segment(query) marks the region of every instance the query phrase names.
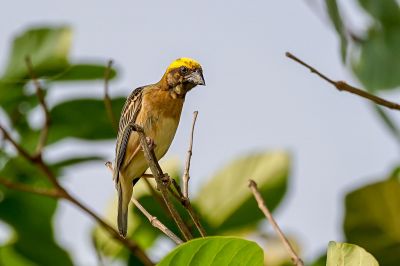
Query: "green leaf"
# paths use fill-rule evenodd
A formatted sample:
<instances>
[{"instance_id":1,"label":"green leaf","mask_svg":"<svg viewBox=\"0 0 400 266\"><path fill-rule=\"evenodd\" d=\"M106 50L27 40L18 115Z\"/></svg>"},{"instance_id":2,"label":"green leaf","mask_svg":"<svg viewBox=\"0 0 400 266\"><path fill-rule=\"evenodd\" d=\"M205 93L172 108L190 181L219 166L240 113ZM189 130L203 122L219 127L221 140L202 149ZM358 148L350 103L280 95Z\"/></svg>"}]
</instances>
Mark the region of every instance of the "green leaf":
<instances>
[{"instance_id":1,"label":"green leaf","mask_svg":"<svg viewBox=\"0 0 400 266\"><path fill-rule=\"evenodd\" d=\"M359 0L360 5L373 17L380 23L385 27L391 27L400 25L400 8L398 2L395 0Z\"/></svg>"},{"instance_id":2,"label":"green leaf","mask_svg":"<svg viewBox=\"0 0 400 266\"><path fill-rule=\"evenodd\" d=\"M68 66L68 62L67 57L71 48L72 33L71 29L67 27L55 27L53 28L37 28L28 30L19 36L14 40L10 57L3 77L3 81L7 81L18 82L29 77L27 67L25 61L25 56L30 56L36 77L46 76L64 71Z\"/></svg>"},{"instance_id":3,"label":"green leaf","mask_svg":"<svg viewBox=\"0 0 400 266\"><path fill-rule=\"evenodd\" d=\"M400 36L400 26L388 29L384 29L374 28L369 31L367 39L360 44L361 53L359 57L353 60L353 70L356 75L363 84L367 90L372 91L387 89L392 89L400 86Z\"/></svg>"},{"instance_id":4,"label":"green leaf","mask_svg":"<svg viewBox=\"0 0 400 266\"><path fill-rule=\"evenodd\" d=\"M242 239L230 237L222 237L218 236L216 237L209 237L192 240L177 247L159 262L158 266L163 266L188 265L186 266L203 265L216 266L220 265L263 266L263 251L256 243Z\"/></svg>"},{"instance_id":5,"label":"green leaf","mask_svg":"<svg viewBox=\"0 0 400 266\"><path fill-rule=\"evenodd\" d=\"M66 138L77 138L91 140L98 140L115 138L116 134L106 112L103 100L91 99L78 99L61 103L50 110L50 114L52 121L52 125L49 131L49 143L53 143ZM119 117L125 98L112 99L113 112L115 116Z\"/></svg>"},{"instance_id":6,"label":"green leaf","mask_svg":"<svg viewBox=\"0 0 400 266\"><path fill-rule=\"evenodd\" d=\"M397 265L400 260L400 180L392 178L386 180L368 185L360 188L350 193L346 197L346 207L344 225L344 229L347 241L364 247L375 256L382 265Z\"/></svg>"},{"instance_id":7,"label":"green leaf","mask_svg":"<svg viewBox=\"0 0 400 266\"><path fill-rule=\"evenodd\" d=\"M353 244L343 243L339 243L331 241L328 246L327 258L327 262L326 266L360 266L358 265L367 266L379 266L379 265L375 258L369 253L364 249L358 246Z\"/></svg>"},{"instance_id":8,"label":"green leaf","mask_svg":"<svg viewBox=\"0 0 400 266\"><path fill-rule=\"evenodd\" d=\"M12 253L16 252L21 260L27 260L38 265L63 265L68 266L73 264L67 252L64 250L55 242L54 237L52 221L57 205L57 200L24 192L16 191L0 187L1 192L4 197L1 202L0 207L0 220L4 221L14 229L16 235L15 240L12 244ZM0 176L11 177L15 181L30 185L34 187L48 187L49 185L42 173L31 164L19 157L9 159L0 172ZM17 256L2 257L3 260L10 259L4 265L12 265Z\"/></svg>"},{"instance_id":9,"label":"green leaf","mask_svg":"<svg viewBox=\"0 0 400 266\"><path fill-rule=\"evenodd\" d=\"M241 157L234 160L222 169L202 188L193 202L201 213L201 217L211 226L219 232L232 230L255 225L259 220L263 219L263 213L257 209L257 204L251 192L248 187L248 181L250 178L256 181L262 195L267 203L270 210L274 210L282 199L286 190L290 161L288 153L280 151L272 152L256 153Z\"/></svg>"},{"instance_id":10,"label":"green leaf","mask_svg":"<svg viewBox=\"0 0 400 266\"><path fill-rule=\"evenodd\" d=\"M78 65L73 65L69 67L63 72L51 78L51 81L76 81L101 80L105 77L106 66L99 65L93 64L76 64ZM114 78L116 75L115 69L110 69L109 78L110 79Z\"/></svg>"},{"instance_id":11,"label":"green leaf","mask_svg":"<svg viewBox=\"0 0 400 266\"><path fill-rule=\"evenodd\" d=\"M340 38L341 46L341 54L343 63L345 62L346 58L347 50L347 46L348 42L347 41L346 30L343 24L336 0L326 0L326 5L328 13L334 27Z\"/></svg>"}]
</instances>

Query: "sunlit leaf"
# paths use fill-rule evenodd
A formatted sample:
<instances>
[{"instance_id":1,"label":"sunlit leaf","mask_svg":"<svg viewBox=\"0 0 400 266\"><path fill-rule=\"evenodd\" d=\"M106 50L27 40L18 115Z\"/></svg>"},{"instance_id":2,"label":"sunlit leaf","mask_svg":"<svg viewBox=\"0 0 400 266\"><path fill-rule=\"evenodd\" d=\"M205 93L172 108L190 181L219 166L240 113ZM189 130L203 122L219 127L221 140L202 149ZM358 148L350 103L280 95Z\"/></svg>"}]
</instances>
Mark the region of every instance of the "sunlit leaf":
<instances>
[{"instance_id":1,"label":"sunlit leaf","mask_svg":"<svg viewBox=\"0 0 400 266\"><path fill-rule=\"evenodd\" d=\"M344 225L344 229L347 240L349 242L362 246L374 255L382 265L396 265L400 260L400 179L392 178L387 180L368 185L360 188L350 193L346 197L346 208Z\"/></svg>"},{"instance_id":2,"label":"sunlit leaf","mask_svg":"<svg viewBox=\"0 0 400 266\"><path fill-rule=\"evenodd\" d=\"M202 188L193 202L198 208L201 213L201 217L211 225L217 231L237 229L245 226L254 225L263 218L263 214L259 210L251 192L248 187L248 180L250 178L256 181L263 197L271 210L275 209L285 194L290 164L289 156L286 152L278 151L276 152L254 153L234 160L222 169Z\"/></svg>"},{"instance_id":3,"label":"sunlit leaf","mask_svg":"<svg viewBox=\"0 0 400 266\"><path fill-rule=\"evenodd\" d=\"M161 266L167 266L184 265L188 266L201 265L217 266L222 265L261 266L263 265L263 251L256 243L242 239L230 237L208 237L206 238L196 239L180 245L171 252L156 265Z\"/></svg>"},{"instance_id":4,"label":"sunlit leaf","mask_svg":"<svg viewBox=\"0 0 400 266\"><path fill-rule=\"evenodd\" d=\"M64 71L68 66L68 61L67 57L71 48L72 33L71 29L67 27L55 27L53 28L41 28L31 29L23 33L14 40L12 48L5 72L2 80L9 82L18 82L29 77L28 72L29 74L25 61L25 57L30 56L36 76L41 77L50 75Z\"/></svg>"},{"instance_id":5,"label":"sunlit leaf","mask_svg":"<svg viewBox=\"0 0 400 266\"><path fill-rule=\"evenodd\" d=\"M327 258L327 262L326 266L360 266L358 265L367 266L379 266L379 265L375 258L369 253L364 249L358 246L353 244L343 243L339 243L331 241L328 246Z\"/></svg>"}]
</instances>

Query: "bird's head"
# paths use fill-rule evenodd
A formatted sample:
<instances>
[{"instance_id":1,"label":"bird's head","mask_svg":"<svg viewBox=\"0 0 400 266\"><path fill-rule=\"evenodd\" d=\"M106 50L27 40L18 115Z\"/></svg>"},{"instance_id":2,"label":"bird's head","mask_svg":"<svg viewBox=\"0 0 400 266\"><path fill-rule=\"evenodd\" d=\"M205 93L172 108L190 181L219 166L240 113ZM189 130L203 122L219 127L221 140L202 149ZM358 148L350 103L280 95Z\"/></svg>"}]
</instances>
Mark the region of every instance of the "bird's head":
<instances>
[{"instance_id":1,"label":"bird's head","mask_svg":"<svg viewBox=\"0 0 400 266\"><path fill-rule=\"evenodd\" d=\"M168 88L178 95L183 96L191 89L198 85L205 85L202 68L200 64L196 61L192 59L188 58L179 58L171 63L167 69L165 74L163 78L167 84Z\"/></svg>"}]
</instances>

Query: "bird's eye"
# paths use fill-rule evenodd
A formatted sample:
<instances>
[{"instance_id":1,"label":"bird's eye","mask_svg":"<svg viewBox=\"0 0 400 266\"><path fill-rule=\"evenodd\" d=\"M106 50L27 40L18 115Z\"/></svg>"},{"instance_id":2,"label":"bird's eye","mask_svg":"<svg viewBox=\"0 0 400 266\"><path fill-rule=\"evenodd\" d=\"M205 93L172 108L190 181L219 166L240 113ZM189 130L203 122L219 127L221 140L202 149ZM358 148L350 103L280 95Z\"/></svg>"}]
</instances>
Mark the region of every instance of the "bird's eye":
<instances>
[{"instance_id":1,"label":"bird's eye","mask_svg":"<svg viewBox=\"0 0 400 266\"><path fill-rule=\"evenodd\" d=\"M183 66L179 68L181 69L180 70L181 74L186 74L188 71L187 67Z\"/></svg>"}]
</instances>

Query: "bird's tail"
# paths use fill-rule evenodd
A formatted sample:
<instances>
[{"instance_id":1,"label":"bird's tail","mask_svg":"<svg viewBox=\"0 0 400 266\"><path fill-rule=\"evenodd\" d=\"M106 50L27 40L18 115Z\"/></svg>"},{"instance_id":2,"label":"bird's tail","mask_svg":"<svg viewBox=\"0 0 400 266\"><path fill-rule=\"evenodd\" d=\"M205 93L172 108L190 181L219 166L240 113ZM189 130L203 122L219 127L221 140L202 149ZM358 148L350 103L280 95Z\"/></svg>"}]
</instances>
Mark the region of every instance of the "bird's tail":
<instances>
[{"instance_id":1,"label":"bird's tail","mask_svg":"<svg viewBox=\"0 0 400 266\"><path fill-rule=\"evenodd\" d=\"M120 175L120 179L118 185L117 183L118 195L118 214L117 219L118 225L118 229L121 236L126 237L127 233L128 219L129 204L132 196L133 187L139 179L140 178L134 179L132 183L124 184L123 181L123 177L122 179Z\"/></svg>"}]
</instances>

